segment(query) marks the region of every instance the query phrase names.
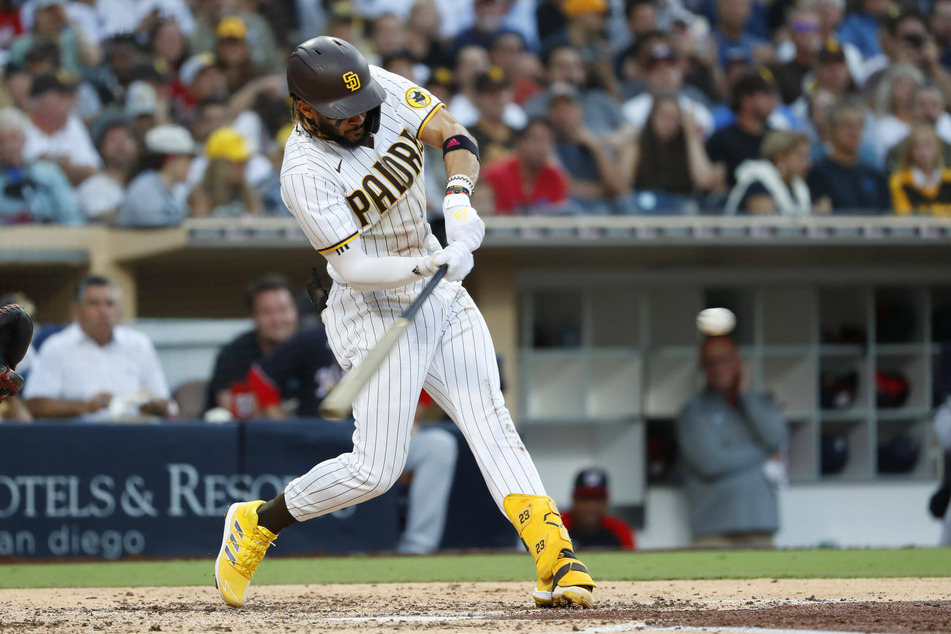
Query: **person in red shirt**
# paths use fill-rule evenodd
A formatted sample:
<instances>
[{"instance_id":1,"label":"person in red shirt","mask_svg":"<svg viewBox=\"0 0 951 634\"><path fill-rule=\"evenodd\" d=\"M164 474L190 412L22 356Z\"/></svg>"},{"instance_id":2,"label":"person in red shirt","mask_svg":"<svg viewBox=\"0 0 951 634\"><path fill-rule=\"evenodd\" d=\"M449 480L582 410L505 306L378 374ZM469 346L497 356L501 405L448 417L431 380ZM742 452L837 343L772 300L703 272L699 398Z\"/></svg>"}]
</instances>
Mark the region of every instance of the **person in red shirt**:
<instances>
[{"instance_id":1,"label":"person in red shirt","mask_svg":"<svg viewBox=\"0 0 951 634\"><path fill-rule=\"evenodd\" d=\"M494 208L494 213L500 215L528 215L547 214L563 212L568 200L568 181L564 171L554 162L554 131L550 122L543 118L533 118L516 134L514 156L497 160L488 165L482 176L482 180L490 185L495 205L479 204L480 209Z\"/></svg>"},{"instance_id":2,"label":"person in red shirt","mask_svg":"<svg viewBox=\"0 0 951 634\"><path fill-rule=\"evenodd\" d=\"M565 526L571 533L573 543L576 549L612 549L635 550L634 529L621 518L608 514L608 476L602 469L592 468L581 471L576 477L573 495L573 506L571 510L562 512L562 519Z\"/></svg>"}]
</instances>

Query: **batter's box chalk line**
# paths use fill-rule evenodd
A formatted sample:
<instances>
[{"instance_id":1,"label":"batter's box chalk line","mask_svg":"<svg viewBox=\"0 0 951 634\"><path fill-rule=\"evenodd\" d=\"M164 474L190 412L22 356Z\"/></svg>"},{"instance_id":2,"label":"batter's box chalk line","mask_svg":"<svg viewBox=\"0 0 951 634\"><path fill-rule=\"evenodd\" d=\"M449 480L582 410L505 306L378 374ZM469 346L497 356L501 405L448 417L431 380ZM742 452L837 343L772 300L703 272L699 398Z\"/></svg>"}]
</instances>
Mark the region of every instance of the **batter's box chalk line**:
<instances>
[{"instance_id":1,"label":"batter's box chalk line","mask_svg":"<svg viewBox=\"0 0 951 634\"><path fill-rule=\"evenodd\" d=\"M656 632L706 632L711 633L734 634L864 634L856 632L750 627L695 627L689 626L649 627L643 620L582 629L581 634L649 633ZM479 620L490 619L494 616L502 616L502 612L477 615L455 616L391 616L369 617L337 617L326 619L330 621L358 623L424 623ZM577 630L563 634L577 634Z\"/></svg>"}]
</instances>

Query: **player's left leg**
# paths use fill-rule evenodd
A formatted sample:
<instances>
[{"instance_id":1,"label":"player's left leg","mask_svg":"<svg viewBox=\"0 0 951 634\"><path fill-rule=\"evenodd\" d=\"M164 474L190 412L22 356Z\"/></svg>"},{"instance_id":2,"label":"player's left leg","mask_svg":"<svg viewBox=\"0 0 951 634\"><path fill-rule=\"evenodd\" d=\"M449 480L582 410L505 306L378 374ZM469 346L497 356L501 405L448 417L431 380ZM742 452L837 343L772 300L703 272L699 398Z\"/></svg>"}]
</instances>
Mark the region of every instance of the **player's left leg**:
<instances>
[{"instance_id":1,"label":"player's left leg","mask_svg":"<svg viewBox=\"0 0 951 634\"><path fill-rule=\"evenodd\" d=\"M304 475L292 481L281 495L266 504L258 501L235 504L230 508L216 567L216 581L223 599L232 606L241 605L252 577L267 549L281 529L297 521L303 521L363 502L386 492L399 478L408 455L413 419L426 372L437 345L432 332L435 323L442 323L446 303L432 302L428 310L423 311L354 402L353 411L355 422L353 451L319 463ZM389 325L376 315L352 318L355 328L362 317L368 337L363 338L354 363L360 362Z\"/></svg>"},{"instance_id":2,"label":"player's left leg","mask_svg":"<svg viewBox=\"0 0 951 634\"><path fill-rule=\"evenodd\" d=\"M432 364L425 388L453 419L464 434L496 503L512 522L536 563L538 582L533 596L539 605L576 604L586 607L593 605L592 589L596 586L585 567L576 557L567 531L552 499L548 497L533 462L519 436L501 395L498 365L488 329L479 311L466 292L462 290L453 305L449 321Z\"/></svg>"}]
</instances>

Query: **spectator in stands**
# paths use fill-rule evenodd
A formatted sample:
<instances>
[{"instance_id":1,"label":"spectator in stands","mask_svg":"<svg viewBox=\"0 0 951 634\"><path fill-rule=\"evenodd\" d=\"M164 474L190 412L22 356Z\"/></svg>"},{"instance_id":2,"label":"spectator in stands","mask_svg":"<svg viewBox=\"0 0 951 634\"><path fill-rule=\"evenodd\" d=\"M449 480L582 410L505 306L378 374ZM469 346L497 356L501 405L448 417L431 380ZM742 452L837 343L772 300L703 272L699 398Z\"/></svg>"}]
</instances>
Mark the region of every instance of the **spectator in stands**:
<instances>
[{"instance_id":1,"label":"spectator in stands","mask_svg":"<svg viewBox=\"0 0 951 634\"><path fill-rule=\"evenodd\" d=\"M503 22L510 5L509 0L474 0L473 7L475 18L472 26L458 33L453 39L454 47L457 54L464 48L474 46L487 50L490 46L493 39L500 33L504 31Z\"/></svg>"},{"instance_id":2,"label":"spectator in stands","mask_svg":"<svg viewBox=\"0 0 951 634\"><path fill-rule=\"evenodd\" d=\"M767 464L783 450L787 442L786 423L772 398L761 392L754 392L747 387L745 371L735 343L729 336L708 336L701 347L700 359L706 382L705 389L686 403L678 415L676 432L684 467L684 478L693 546L698 547L763 547L772 545L772 537L779 527L776 480L767 475Z\"/></svg>"},{"instance_id":3,"label":"spectator in stands","mask_svg":"<svg viewBox=\"0 0 951 634\"><path fill-rule=\"evenodd\" d=\"M407 33L403 20L393 13L383 13L374 19L370 28L370 42L377 61L385 58L395 52L406 49Z\"/></svg>"},{"instance_id":4,"label":"spectator in stands","mask_svg":"<svg viewBox=\"0 0 951 634\"><path fill-rule=\"evenodd\" d=\"M7 63L0 85L0 101L5 107L9 105L17 108L22 112L28 112L30 107L29 97L33 79L31 74L24 68L11 63Z\"/></svg>"},{"instance_id":5,"label":"spectator in stands","mask_svg":"<svg viewBox=\"0 0 951 634\"><path fill-rule=\"evenodd\" d=\"M133 71L138 61L141 57L141 52L135 39L130 33L112 36L103 42L103 47L105 54L105 63L95 68L88 69L85 75L95 89L103 105L107 107L117 104L122 104L124 100L126 87L134 80Z\"/></svg>"},{"instance_id":6,"label":"spectator in stands","mask_svg":"<svg viewBox=\"0 0 951 634\"><path fill-rule=\"evenodd\" d=\"M854 91L855 87L847 62L845 50L837 40L826 40L817 54L814 73L806 77L803 94L792 104L791 109L794 115L801 125L805 125L809 118L809 105L811 98L821 90L831 93L835 98L839 98Z\"/></svg>"},{"instance_id":7,"label":"spectator in stands","mask_svg":"<svg viewBox=\"0 0 951 634\"><path fill-rule=\"evenodd\" d=\"M808 5L793 6L788 13L786 23L794 49L792 59L772 66L772 71L783 103L792 104L802 95L804 81L815 65L821 44L819 37L819 19L814 8Z\"/></svg>"},{"instance_id":8,"label":"spectator in stands","mask_svg":"<svg viewBox=\"0 0 951 634\"><path fill-rule=\"evenodd\" d=\"M704 104L688 95L683 86L684 70L682 61L667 43L654 44L647 54L645 61L645 76L647 91L625 102L622 108L623 116L638 130L643 129L653 105L654 94L676 94L682 110L689 113L702 131L704 139L713 132L713 119L709 110Z\"/></svg>"},{"instance_id":9,"label":"spectator in stands","mask_svg":"<svg viewBox=\"0 0 951 634\"><path fill-rule=\"evenodd\" d=\"M888 15L880 31L883 54L865 64L866 77L863 87L864 93L873 99L877 92L878 84L893 65L907 63L921 70L927 80L939 86L944 94L946 101L951 101L951 74L940 65L940 53L932 35L928 31L925 17L915 10L906 9Z\"/></svg>"},{"instance_id":10,"label":"spectator in stands","mask_svg":"<svg viewBox=\"0 0 951 634\"><path fill-rule=\"evenodd\" d=\"M475 104L475 81L478 76L488 71L490 65L487 50L473 46L466 46L460 50L457 60L455 74L457 92L452 98L448 105L449 110L464 126L471 127L478 121L479 111ZM525 125L526 115L522 108L513 103L509 103L503 113L503 117L506 124L513 128L519 128Z\"/></svg>"},{"instance_id":11,"label":"spectator in stands","mask_svg":"<svg viewBox=\"0 0 951 634\"><path fill-rule=\"evenodd\" d=\"M447 46L439 36L440 16L439 11L434 0L416 0L411 8L407 26L406 46L413 53L414 57L427 67L431 69L450 66L452 61L448 53Z\"/></svg>"},{"instance_id":12,"label":"spectator in stands","mask_svg":"<svg viewBox=\"0 0 951 634\"><path fill-rule=\"evenodd\" d=\"M20 7L11 0L3 0L0 4L0 50L8 51L15 38L23 33L23 27L20 17Z\"/></svg>"},{"instance_id":13,"label":"spectator in stands","mask_svg":"<svg viewBox=\"0 0 951 634\"><path fill-rule=\"evenodd\" d=\"M512 157L495 161L484 170L481 180L488 184L492 199L486 198L487 192L485 188L475 190L473 204L479 209L486 209L486 213L505 215L521 214L528 215L561 213L565 211L568 201L568 179L564 170L554 162L555 136L552 124L546 119L534 118L522 129L515 133L515 151Z\"/></svg>"},{"instance_id":14,"label":"spectator in stands","mask_svg":"<svg viewBox=\"0 0 951 634\"><path fill-rule=\"evenodd\" d=\"M580 550L597 549L635 550L634 529L621 518L608 513L608 503L609 495L607 474L602 470L595 467L580 471L576 477L572 497L572 509L562 512L562 519L565 526L571 532L573 545Z\"/></svg>"},{"instance_id":15,"label":"spectator in stands","mask_svg":"<svg viewBox=\"0 0 951 634\"><path fill-rule=\"evenodd\" d=\"M837 33L838 39L845 43L855 46L866 60L882 53L882 49L879 39L879 24L883 22L893 4L891 0L861 0L858 9L849 13L842 22Z\"/></svg>"},{"instance_id":16,"label":"spectator in stands","mask_svg":"<svg viewBox=\"0 0 951 634\"><path fill-rule=\"evenodd\" d=\"M228 94L227 81L222 69L217 66L214 53L206 52L189 57L183 64L179 72L179 81L182 87L182 91L174 102L174 110L177 120L182 124L191 125L196 117L196 111L201 103L211 100L221 101L226 103Z\"/></svg>"},{"instance_id":17,"label":"spectator in stands","mask_svg":"<svg viewBox=\"0 0 951 634\"><path fill-rule=\"evenodd\" d=\"M229 16L221 19L216 29L217 41L215 51L215 56L218 64L224 73L229 93L233 93L241 88L251 80L263 74L256 66L252 57L252 47L248 39L248 27L242 19L236 16Z\"/></svg>"},{"instance_id":18,"label":"spectator in stands","mask_svg":"<svg viewBox=\"0 0 951 634\"><path fill-rule=\"evenodd\" d=\"M912 126L903 154L899 158L897 171L891 174L889 184L893 208L896 214L903 215L918 213L939 216L951 216L951 171L945 163L941 150L941 142L932 126L918 122Z\"/></svg>"},{"instance_id":19,"label":"spectator in stands","mask_svg":"<svg viewBox=\"0 0 951 634\"><path fill-rule=\"evenodd\" d=\"M128 118L139 142L143 142L147 132L161 123L169 124L167 102L160 115L159 97L154 87L147 82L135 80L127 88L124 112ZM165 121L160 121L160 116Z\"/></svg>"},{"instance_id":20,"label":"spectator in stands","mask_svg":"<svg viewBox=\"0 0 951 634\"><path fill-rule=\"evenodd\" d=\"M579 52L583 60L586 77L585 84L597 86L616 98L620 97L619 87L613 66L614 53L612 44L606 37L606 26L609 13L609 5L607 0L565 0L562 5L562 10L567 18L567 23L563 29L547 37L542 43L543 50L556 46L570 46Z\"/></svg>"},{"instance_id":21,"label":"spectator in stands","mask_svg":"<svg viewBox=\"0 0 951 634\"><path fill-rule=\"evenodd\" d=\"M518 76L522 71L523 57L528 56L538 59L533 53L527 51L524 40L521 35L514 31L501 33L494 38L488 50L491 65L501 68L507 78L511 79Z\"/></svg>"},{"instance_id":22,"label":"spectator in stands","mask_svg":"<svg viewBox=\"0 0 951 634\"><path fill-rule=\"evenodd\" d=\"M681 108L676 97L671 95L656 97L647 124L629 150L621 153L621 173L627 180L625 190L634 189L633 207L627 210L642 213L684 213L697 209L697 194L722 189L724 176L722 168L717 168L708 157L697 126Z\"/></svg>"},{"instance_id":23,"label":"spectator in stands","mask_svg":"<svg viewBox=\"0 0 951 634\"><path fill-rule=\"evenodd\" d=\"M250 411L237 410L233 401L232 387L244 383L252 364L273 351L280 344L287 340L296 332L298 323L298 312L289 283L282 276L270 275L252 280L248 287L245 301L255 328L240 335L222 348L216 359L206 398L206 409L221 407L227 409L240 416L250 415Z\"/></svg>"},{"instance_id":24,"label":"spectator in stands","mask_svg":"<svg viewBox=\"0 0 951 634\"><path fill-rule=\"evenodd\" d=\"M636 43L644 35L658 30L658 7L654 0L625 0L624 5L624 11L625 21L631 36L632 43Z\"/></svg>"},{"instance_id":25,"label":"spectator in stands","mask_svg":"<svg viewBox=\"0 0 951 634\"><path fill-rule=\"evenodd\" d=\"M208 164L201 182L188 198L194 217L210 216L223 217L258 216L263 214L263 204L259 192L246 181L245 175L248 162L252 155L245 138L233 128L224 127L217 130L210 135L205 144L205 153L208 160Z\"/></svg>"},{"instance_id":26,"label":"spectator in stands","mask_svg":"<svg viewBox=\"0 0 951 634\"><path fill-rule=\"evenodd\" d=\"M814 165L807 179L813 200L821 203L824 197L828 197L834 213L877 213L890 205L890 196L884 174L872 166L861 162L859 153L865 121L864 107L860 100L849 98L838 100L828 113L829 154Z\"/></svg>"},{"instance_id":27,"label":"spectator in stands","mask_svg":"<svg viewBox=\"0 0 951 634\"><path fill-rule=\"evenodd\" d=\"M805 180L811 166L809 138L804 134L785 131L770 131L762 143L761 160L746 160L736 169L737 181L724 206L724 216L745 213L753 215L770 214L803 216L821 210L813 207L810 192ZM828 200L824 200L825 209L820 211L828 211Z\"/></svg>"},{"instance_id":28,"label":"spectator in stands","mask_svg":"<svg viewBox=\"0 0 951 634\"><path fill-rule=\"evenodd\" d=\"M713 104L722 101L730 92L725 80L735 64L741 64L748 70L752 68L753 60L752 55L740 49L733 49L730 54L730 63L725 67L720 66L717 46L714 36L710 34L704 18L681 16L674 21L666 41L671 41L680 59L684 60L684 93L709 107ZM741 75L743 71L734 71Z\"/></svg>"},{"instance_id":29,"label":"spectator in stands","mask_svg":"<svg viewBox=\"0 0 951 634\"><path fill-rule=\"evenodd\" d=\"M911 98L911 123L924 123L934 128L941 142L941 152L945 165L951 165L951 115L946 110L942 92L932 84L925 84L915 89ZM902 140L896 144L889 150L885 163L885 173L891 173L897 170L898 157L902 155L906 149L907 132L911 126L906 126Z\"/></svg>"},{"instance_id":30,"label":"spectator in stands","mask_svg":"<svg viewBox=\"0 0 951 634\"><path fill-rule=\"evenodd\" d=\"M924 82L924 77L920 70L909 64L896 64L887 71L880 81L876 92L875 107L875 118L871 133L872 144L875 150L877 164L883 164L889 150L908 134L909 124L912 118L912 95Z\"/></svg>"},{"instance_id":31,"label":"spectator in stands","mask_svg":"<svg viewBox=\"0 0 951 634\"><path fill-rule=\"evenodd\" d=\"M102 119L93 129L93 137L98 151L104 163L102 171L86 179L77 189L77 196L80 208L87 222L113 224L117 221L119 211L125 199L125 193L133 168L138 160L140 147L126 118L121 116L113 116Z\"/></svg>"},{"instance_id":32,"label":"spectator in stands","mask_svg":"<svg viewBox=\"0 0 951 634\"><path fill-rule=\"evenodd\" d=\"M177 125L166 125L154 128L145 135L145 151L139 160L136 172L128 188L127 195L119 213L118 224L124 226L147 227L172 226L180 224L188 217L189 211L183 199L173 192L173 186L186 180L195 152L195 143L187 129Z\"/></svg>"},{"instance_id":33,"label":"spectator in stands","mask_svg":"<svg viewBox=\"0 0 951 634\"><path fill-rule=\"evenodd\" d=\"M549 108L549 117L556 135L556 155L568 175L570 200L572 209L583 214L604 215L616 210L618 197L625 193L625 179L621 173L617 153L608 142L595 136L585 121L579 95L573 87L565 87L562 93L551 97Z\"/></svg>"},{"instance_id":34,"label":"spectator in stands","mask_svg":"<svg viewBox=\"0 0 951 634\"><path fill-rule=\"evenodd\" d=\"M759 72L753 72L740 79L734 87L731 106L736 115L736 122L715 132L707 141L706 149L710 159L724 170L727 184L731 187L736 183L735 169L745 160L758 159L760 155L760 149L768 129L768 121L777 103L776 89Z\"/></svg>"},{"instance_id":35,"label":"spectator in stands","mask_svg":"<svg viewBox=\"0 0 951 634\"><path fill-rule=\"evenodd\" d=\"M808 120L804 127L804 132L809 136L812 145L811 156L814 165L825 158L831 150L832 144L831 138L833 131L829 121L829 114L838 100L831 92L820 88L810 98L808 104ZM860 142L859 155L860 162L874 166L876 165L876 154L869 134L863 134ZM866 114L864 128L870 128L873 120L870 115Z\"/></svg>"},{"instance_id":36,"label":"spectator in stands","mask_svg":"<svg viewBox=\"0 0 951 634\"><path fill-rule=\"evenodd\" d=\"M107 278L91 274L81 280L72 304L73 324L48 338L38 352L26 384L24 397L31 414L36 418L80 418L86 420L108 420L147 415L165 417L168 412L169 390L153 344L145 335L119 325L121 317L121 295L117 286Z\"/></svg>"},{"instance_id":37,"label":"spectator in stands","mask_svg":"<svg viewBox=\"0 0 951 634\"><path fill-rule=\"evenodd\" d=\"M736 113L733 108L732 97L738 83L752 74L757 74L765 81L770 90L774 93L773 108L767 119L767 127L772 129L795 130L800 127L800 123L792 108L783 103L779 95L774 76L767 66L760 66L754 69L753 65L747 60L734 60L724 74L724 83L731 97L727 103L720 103L712 108L711 112L714 120L714 130L717 131L736 123Z\"/></svg>"},{"instance_id":38,"label":"spectator in stands","mask_svg":"<svg viewBox=\"0 0 951 634\"><path fill-rule=\"evenodd\" d=\"M154 59L159 60L171 72L178 73L188 53L188 43L179 25L175 20L161 19L156 22L149 35L149 45L151 53Z\"/></svg>"},{"instance_id":39,"label":"spectator in stands","mask_svg":"<svg viewBox=\"0 0 951 634\"><path fill-rule=\"evenodd\" d=\"M604 90L588 87L583 59L578 51L570 46L555 46L544 53L543 57L548 85L546 90L536 95L526 103L525 110L530 117L546 116L551 98L566 86L572 86L579 94L585 121L596 136L603 137L616 132L624 123L624 118L615 100Z\"/></svg>"},{"instance_id":40,"label":"spectator in stands","mask_svg":"<svg viewBox=\"0 0 951 634\"><path fill-rule=\"evenodd\" d=\"M477 124L468 129L478 144L482 162L487 165L510 154L514 147L514 130L506 124L503 117L506 106L512 102L512 89L501 67L493 66L485 73L478 76L475 82L475 104L481 113Z\"/></svg>"},{"instance_id":41,"label":"spectator in stands","mask_svg":"<svg viewBox=\"0 0 951 634\"><path fill-rule=\"evenodd\" d=\"M10 107L0 110L0 224L38 223L79 224L83 221L77 207L72 187L57 163L43 160L28 162L23 157L27 131L30 126L29 120L20 110Z\"/></svg>"},{"instance_id":42,"label":"spectator in stands","mask_svg":"<svg viewBox=\"0 0 951 634\"><path fill-rule=\"evenodd\" d=\"M101 160L82 121L71 112L76 103L75 94L77 85L71 77L59 73L42 75L34 78L31 89L31 125L27 130L26 144L23 151L26 161L31 162L38 159L56 161L72 184L77 185L100 169Z\"/></svg>"},{"instance_id":43,"label":"spectator in stands","mask_svg":"<svg viewBox=\"0 0 951 634\"><path fill-rule=\"evenodd\" d=\"M243 39L253 44L250 51L253 65L265 73L284 72L285 60L281 55L273 31L265 18L259 14L241 7L234 10L225 7L226 3L217 0L196 3L196 27L191 35L190 50L195 54L214 51L220 37L218 29L225 23L225 33L235 34L241 30L235 27L240 23L227 18L236 18L244 27Z\"/></svg>"},{"instance_id":44,"label":"spectator in stands","mask_svg":"<svg viewBox=\"0 0 951 634\"><path fill-rule=\"evenodd\" d=\"M60 67L70 74L79 75L85 67L92 68L98 66L101 60L101 50L97 42L90 41L84 36L81 28L68 17L66 9L68 0L35 0L33 4L35 10L32 30L16 38L10 48L10 63L23 64L26 60L27 53L38 40L45 40L56 42L60 54Z\"/></svg>"},{"instance_id":45,"label":"spectator in stands","mask_svg":"<svg viewBox=\"0 0 951 634\"><path fill-rule=\"evenodd\" d=\"M211 5L215 2L201 2L191 3L178 0L115 0L107 3L96 3L101 25L100 30L104 37L111 37L119 33L133 34L137 38L143 38L158 20L173 20L177 22L186 36L191 35L195 28L195 21L191 7L200 8L204 5Z\"/></svg>"},{"instance_id":46,"label":"spectator in stands","mask_svg":"<svg viewBox=\"0 0 951 634\"><path fill-rule=\"evenodd\" d=\"M343 374L330 349L323 325L297 332L253 364L248 374L248 383L264 416L270 419L283 419L289 415L312 418L318 418L320 404ZM444 532L448 499L454 475L458 447L454 435L442 428L416 425L413 430L404 472L412 475L409 491L406 525L397 545L397 552L404 554L428 554L438 549Z\"/></svg>"},{"instance_id":47,"label":"spectator in stands","mask_svg":"<svg viewBox=\"0 0 951 634\"><path fill-rule=\"evenodd\" d=\"M929 17L929 28L935 39L940 55L939 61L946 69L951 67L951 0L935 0L931 5L931 11Z\"/></svg>"},{"instance_id":48,"label":"spectator in stands","mask_svg":"<svg viewBox=\"0 0 951 634\"><path fill-rule=\"evenodd\" d=\"M752 16L753 4L752 0L720 0L716 3L717 11L716 28L713 33L716 43L719 56L720 65L725 67L733 56L740 55L753 59L760 63L765 63L773 61L774 55L773 47L761 37L747 28Z\"/></svg>"}]
</instances>

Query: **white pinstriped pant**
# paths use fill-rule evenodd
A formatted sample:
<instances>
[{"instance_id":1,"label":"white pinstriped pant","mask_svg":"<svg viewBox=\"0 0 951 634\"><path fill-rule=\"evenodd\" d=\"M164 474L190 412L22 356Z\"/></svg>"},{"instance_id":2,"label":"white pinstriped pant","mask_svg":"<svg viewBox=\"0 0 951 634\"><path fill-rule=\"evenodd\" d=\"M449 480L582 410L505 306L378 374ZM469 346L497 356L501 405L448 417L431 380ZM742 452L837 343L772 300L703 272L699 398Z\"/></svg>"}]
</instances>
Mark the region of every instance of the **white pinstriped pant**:
<instances>
[{"instance_id":1,"label":"white pinstriped pant","mask_svg":"<svg viewBox=\"0 0 951 634\"><path fill-rule=\"evenodd\" d=\"M292 481L285 490L285 500L290 513L302 522L370 499L387 491L399 479L406 461L413 420L421 389L425 389L459 427L468 442L492 496L502 513L502 500L511 493L546 495L544 486L504 404L495 352L484 318L467 292L459 283L441 282L425 303L390 354L354 403L354 450L318 464L306 474ZM403 289L365 294L334 284L324 316L330 346L344 370L361 361L424 285L423 280Z\"/></svg>"}]
</instances>

